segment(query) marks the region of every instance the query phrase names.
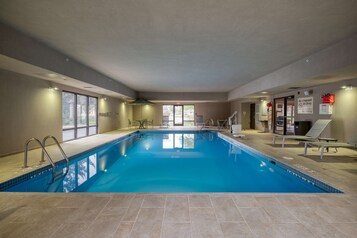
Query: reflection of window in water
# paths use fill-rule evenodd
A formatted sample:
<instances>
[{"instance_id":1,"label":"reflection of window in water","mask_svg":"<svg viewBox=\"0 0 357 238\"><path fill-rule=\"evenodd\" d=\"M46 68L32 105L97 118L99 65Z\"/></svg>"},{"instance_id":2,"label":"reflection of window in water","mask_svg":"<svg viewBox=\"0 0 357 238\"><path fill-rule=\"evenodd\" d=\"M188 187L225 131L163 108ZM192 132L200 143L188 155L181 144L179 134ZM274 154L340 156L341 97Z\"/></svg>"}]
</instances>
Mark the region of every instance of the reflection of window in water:
<instances>
[{"instance_id":1,"label":"reflection of window in water","mask_svg":"<svg viewBox=\"0 0 357 238\"><path fill-rule=\"evenodd\" d=\"M96 174L97 170L96 171L97 167L97 154L92 154L94 155L89 156L89 178L90 178Z\"/></svg>"},{"instance_id":2,"label":"reflection of window in water","mask_svg":"<svg viewBox=\"0 0 357 238\"><path fill-rule=\"evenodd\" d=\"M163 149L173 149L173 145L174 141L173 138L173 134L167 134L163 136Z\"/></svg>"},{"instance_id":3,"label":"reflection of window in water","mask_svg":"<svg viewBox=\"0 0 357 238\"><path fill-rule=\"evenodd\" d=\"M86 158L84 159L83 159L77 162L78 170L78 186L79 186L87 180L87 171L88 167L87 162L87 158Z\"/></svg>"},{"instance_id":4,"label":"reflection of window in water","mask_svg":"<svg viewBox=\"0 0 357 238\"><path fill-rule=\"evenodd\" d=\"M70 192L76 188L75 173L75 164L71 164L69 167L69 170L66 176L63 181L63 192ZM64 170L66 169L65 167Z\"/></svg>"},{"instance_id":5,"label":"reflection of window in water","mask_svg":"<svg viewBox=\"0 0 357 238\"><path fill-rule=\"evenodd\" d=\"M175 134L175 141L174 139L175 143L174 141L175 145L175 148L182 148L183 142L182 144L183 136L182 134Z\"/></svg>"},{"instance_id":6,"label":"reflection of window in water","mask_svg":"<svg viewBox=\"0 0 357 238\"><path fill-rule=\"evenodd\" d=\"M66 176L63 180L63 191L66 192L70 192L74 190L74 189L82 184L88 180L86 179L93 177L97 172L97 154L92 154L94 155L89 156L89 158L85 158L69 166L69 170ZM66 169L67 168L64 168L64 173Z\"/></svg>"},{"instance_id":7,"label":"reflection of window in water","mask_svg":"<svg viewBox=\"0 0 357 238\"><path fill-rule=\"evenodd\" d=\"M163 149L183 148L184 149L193 149L194 147L194 134L168 134L163 136Z\"/></svg>"},{"instance_id":8,"label":"reflection of window in water","mask_svg":"<svg viewBox=\"0 0 357 238\"><path fill-rule=\"evenodd\" d=\"M185 149L193 149L194 147L194 134L184 134L184 145L183 145Z\"/></svg>"}]
</instances>

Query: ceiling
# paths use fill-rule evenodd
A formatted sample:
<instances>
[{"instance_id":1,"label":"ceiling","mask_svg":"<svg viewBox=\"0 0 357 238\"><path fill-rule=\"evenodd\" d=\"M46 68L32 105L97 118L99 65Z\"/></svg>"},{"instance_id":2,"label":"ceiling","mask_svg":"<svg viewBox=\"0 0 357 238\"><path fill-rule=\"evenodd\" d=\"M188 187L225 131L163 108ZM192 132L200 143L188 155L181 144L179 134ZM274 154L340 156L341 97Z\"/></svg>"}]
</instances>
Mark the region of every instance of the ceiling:
<instances>
[{"instance_id":1,"label":"ceiling","mask_svg":"<svg viewBox=\"0 0 357 238\"><path fill-rule=\"evenodd\" d=\"M0 0L0 21L4 22L94 69L138 91L159 92L227 92L348 37L357 31L357 0L325 0L303 1L272 0L268 1L252 0L226 0L222 1L210 0L156 0L144 1L122 0L93 1L79 0L35 0L31 1L11 0Z\"/></svg>"}]
</instances>

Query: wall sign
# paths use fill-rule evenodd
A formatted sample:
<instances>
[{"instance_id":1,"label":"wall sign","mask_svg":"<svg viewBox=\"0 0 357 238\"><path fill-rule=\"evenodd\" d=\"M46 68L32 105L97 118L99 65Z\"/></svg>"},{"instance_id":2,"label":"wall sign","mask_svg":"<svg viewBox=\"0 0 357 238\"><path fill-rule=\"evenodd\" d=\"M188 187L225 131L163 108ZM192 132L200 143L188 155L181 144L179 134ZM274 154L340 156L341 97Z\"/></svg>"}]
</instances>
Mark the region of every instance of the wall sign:
<instances>
[{"instance_id":1,"label":"wall sign","mask_svg":"<svg viewBox=\"0 0 357 238\"><path fill-rule=\"evenodd\" d=\"M298 114L313 114L313 97L305 97L303 98L298 98Z\"/></svg>"},{"instance_id":2,"label":"wall sign","mask_svg":"<svg viewBox=\"0 0 357 238\"><path fill-rule=\"evenodd\" d=\"M331 115L333 110L333 106L330 104L320 104L319 107L319 114L326 115Z\"/></svg>"}]
</instances>

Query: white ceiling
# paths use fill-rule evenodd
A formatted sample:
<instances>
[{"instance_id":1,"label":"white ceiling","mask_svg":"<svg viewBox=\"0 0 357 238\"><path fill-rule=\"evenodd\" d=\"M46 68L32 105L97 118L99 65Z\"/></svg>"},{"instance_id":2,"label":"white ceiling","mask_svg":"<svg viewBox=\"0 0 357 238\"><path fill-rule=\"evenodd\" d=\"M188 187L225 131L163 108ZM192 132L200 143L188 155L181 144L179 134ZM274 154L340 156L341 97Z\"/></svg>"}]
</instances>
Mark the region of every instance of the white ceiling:
<instances>
[{"instance_id":1,"label":"white ceiling","mask_svg":"<svg viewBox=\"0 0 357 238\"><path fill-rule=\"evenodd\" d=\"M0 0L0 20L30 35L77 60L110 77L123 83L137 91L166 92L226 92L348 37L357 31L357 0L304 0L300 1L274 0L267 1L255 0L179 0L149 0L145 1L123 0L90 1L82 0L34 0L30 1L12 0Z\"/></svg>"}]
</instances>

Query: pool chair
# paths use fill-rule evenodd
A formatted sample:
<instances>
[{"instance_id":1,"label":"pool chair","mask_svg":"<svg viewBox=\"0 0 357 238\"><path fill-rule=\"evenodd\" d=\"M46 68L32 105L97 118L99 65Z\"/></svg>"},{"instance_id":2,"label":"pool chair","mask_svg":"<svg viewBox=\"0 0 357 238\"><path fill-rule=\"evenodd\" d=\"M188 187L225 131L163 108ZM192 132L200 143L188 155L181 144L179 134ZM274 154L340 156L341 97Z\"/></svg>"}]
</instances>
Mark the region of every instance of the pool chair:
<instances>
[{"instance_id":1,"label":"pool chair","mask_svg":"<svg viewBox=\"0 0 357 238\"><path fill-rule=\"evenodd\" d=\"M146 120L145 123L147 129L149 125L150 126L151 126L152 129L154 124L153 121L154 120Z\"/></svg>"},{"instance_id":2,"label":"pool chair","mask_svg":"<svg viewBox=\"0 0 357 238\"><path fill-rule=\"evenodd\" d=\"M131 129L133 127L138 127L138 122L136 121L131 121L129 118L128 121L128 128Z\"/></svg>"},{"instance_id":3,"label":"pool chair","mask_svg":"<svg viewBox=\"0 0 357 238\"><path fill-rule=\"evenodd\" d=\"M169 116L163 116L162 119L162 123L160 124L160 128L169 128Z\"/></svg>"},{"instance_id":4,"label":"pool chair","mask_svg":"<svg viewBox=\"0 0 357 238\"><path fill-rule=\"evenodd\" d=\"M243 138L246 136L243 134L241 134L242 126L241 124L235 124L233 125L232 126L232 133L233 137L239 138Z\"/></svg>"},{"instance_id":5,"label":"pool chair","mask_svg":"<svg viewBox=\"0 0 357 238\"><path fill-rule=\"evenodd\" d=\"M305 136L295 135L279 135L275 134L273 137L273 143L275 146L276 138L282 138L282 147L284 147L285 141L286 139L302 141L316 141L320 135L327 126L331 121L330 119L320 119L316 121L310 130L309 130Z\"/></svg>"},{"instance_id":6,"label":"pool chair","mask_svg":"<svg viewBox=\"0 0 357 238\"><path fill-rule=\"evenodd\" d=\"M196 115L196 118L195 123L197 127L202 127L206 126L206 123L204 122L203 115Z\"/></svg>"},{"instance_id":7,"label":"pool chair","mask_svg":"<svg viewBox=\"0 0 357 238\"><path fill-rule=\"evenodd\" d=\"M327 152L329 148L335 148L337 153L337 148L346 148L357 149L357 140L354 140L354 141L349 143L335 142L324 142L318 141L320 142L309 141L305 142L304 153L304 155L307 155L307 148L308 146L312 147L315 146L319 148L321 150L320 154L320 158L321 160L323 159L325 148ZM357 137L355 138L357 139Z\"/></svg>"}]
</instances>

